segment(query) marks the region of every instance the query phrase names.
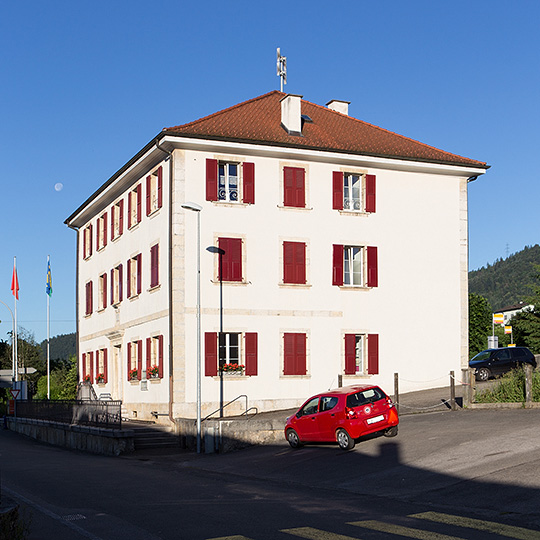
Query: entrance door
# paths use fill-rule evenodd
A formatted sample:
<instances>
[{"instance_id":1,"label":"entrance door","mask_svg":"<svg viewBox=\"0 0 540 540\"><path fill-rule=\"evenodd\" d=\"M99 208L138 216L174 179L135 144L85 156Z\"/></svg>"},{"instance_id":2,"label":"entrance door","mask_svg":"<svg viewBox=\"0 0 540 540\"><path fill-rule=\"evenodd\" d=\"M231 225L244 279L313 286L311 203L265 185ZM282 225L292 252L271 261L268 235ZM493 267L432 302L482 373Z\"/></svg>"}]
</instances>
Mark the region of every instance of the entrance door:
<instances>
[{"instance_id":1,"label":"entrance door","mask_svg":"<svg viewBox=\"0 0 540 540\"><path fill-rule=\"evenodd\" d=\"M113 358L112 367L112 375L113 379L112 390L112 398L115 400L123 400L123 385L124 377L123 370L124 362L122 362L122 349L121 345L116 345L112 347Z\"/></svg>"}]
</instances>

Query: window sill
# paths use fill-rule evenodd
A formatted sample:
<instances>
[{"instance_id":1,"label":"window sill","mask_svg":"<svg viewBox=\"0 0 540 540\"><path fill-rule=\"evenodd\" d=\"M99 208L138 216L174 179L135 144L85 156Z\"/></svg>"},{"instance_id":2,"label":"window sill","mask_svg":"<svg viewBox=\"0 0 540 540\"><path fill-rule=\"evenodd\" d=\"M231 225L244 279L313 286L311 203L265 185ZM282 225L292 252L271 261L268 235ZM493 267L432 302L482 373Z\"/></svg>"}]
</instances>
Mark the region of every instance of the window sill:
<instances>
[{"instance_id":1,"label":"window sill","mask_svg":"<svg viewBox=\"0 0 540 540\"><path fill-rule=\"evenodd\" d=\"M218 279L211 280L212 283L218 285L222 284L225 285L240 286L244 286L250 284L250 282L245 280L239 281L220 281L219 279Z\"/></svg>"},{"instance_id":2,"label":"window sill","mask_svg":"<svg viewBox=\"0 0 540 540\"><path fill-rule=\"evenodd\" d=\"M122 234L119 234L115 236L110 240L113 242L115 242L121 238Z\"/></svg>"},{"instance_id":3,"label":"window sill","mask_svg":"<svg viewBox=\"0 0 540 540\"><path fill-rule=\"evenodd\" d=\"M362 210L357 210L359 211L353 210L349 210L341 209L343 210L338 210L339 214L342 215L360 217L366 217L370 215L372 214Z\"/></svg>"},{"instance_id":4,"label":"window sill","mask_svg":"<svg viewBox=\"0 0 540 540\"><path fill-rule=\"evenodd\" d=\"M106 246L101 246L96 248L96 252L100 252L104 250Z\"/></svg>"},{"instance_id":5,"label":"window sill","mask_svg":"<svg viewBox=\"0 0 540 540\"><path fill-rule=\"evenodd\" d=\"M147 217L151 218L158 214L159 214L159 210L161 210L161 207L157 207L157 208L151 210L151 211L148 215L147 213Z\"/></svg>"},{"instance_id":6,"label":"window sill","mask_svg":"<svg viewBox=\"0 0 540 540\"><path fill-rule=\"evenodd\" d=\"M313 209L313 207L302 207L290 206L286 206L282 204L278 204L277 207L280 209L294 210L307 211L312 211Z\"/></svg>"},{"instance_id":7,"label":"window sill","mask_svg":"<svg viewBox=\"0 0 540 540\"><path fill-rule=\"evenodd\" d=\"M137 294L129 296L128 299L128 300L132 301L133 300L138 299L139 295L139 293L137 293Z\"/></svg>"},{"instance_id":8,"label":"window sill","mask_svg":"<svg viewBox=\"0 0 540 540\"><path fill-rule=\"evenodd\" d=\"M149 292L151 293L156 291L160 289L161 288L161 284L159 284L149 288L148 291Z\"/></svg>"},{"instance_id":9,"label":"window sill","mask_svg":"<svg viewBox=\"0 0 540 540\"><path fill-rule=\"evenodd\" d=\"M249 203L245 203L242 201L235 202L219 200L217 201L212 201L212 202L214 206L225 207L244 207L253 206L253 204Z\"/></svg>"},{"instance_id":10,"label":"window sill","mask_svg":"<svg viewBox=\"0 0 540 540\"><path fill-rule=\"evenodd\" d=\"M160 383L162 381L162 377L158 377L160 376L156 377L151 377L147 379L152 384Z\"/></svg>"},{"instance_id":11,"label":"window sill","mask_svg":"<svg viewBox=\"0 0 540 540\"><path fill-rule=\"evenodd\" d=\"M128 381L132 386L137 385L138 385L140 381L137 379L131 379Z\"/></svg>"},{"instance_id":12,"label":"window sill","mask_svg":"<svg viewBox=\"0 0 540 540\"><path fill-rule=\"evenodd\" d=\"M311 377L312 376L308 374L302 375L292 375L281 374L280 377L280 379L310 379Z\"/></svg>"},{"instance_id":13,"label":"window sill","mask_svg":"<svg viewBox=\"0 0 540 540\"><path fill-rule=\"evenodd\" d=\"M237 380L248 379L252 376L245 375L244 373L227 372L229 373L223 373L222 375L218 374L217 376L213 376L213 379L219 381L221 378L226 379L232 379Z\"/></svg>"},{"instance_id":14,"label":"window sill","mask_svg":"<svg viewBox=\"0 0 540 540\"><path fill-rule=\"evenodd\" d=\"M286 283L282 282L277 285L281 288L293 288L291 289L301 288L308 289L312 287L312 285L308 283Z\"/></svg>"},{"instance_id":15,"label":"window sill","mask_svg":"<svg viewBox=\"0 0 540 540\"><path fill-rule=\"evenodd\" d=\"M364 291L368 291L374 288L370 287L361 285L339 285L338 288L342 290L347 290Z\"/></svg>"}]
</instances>

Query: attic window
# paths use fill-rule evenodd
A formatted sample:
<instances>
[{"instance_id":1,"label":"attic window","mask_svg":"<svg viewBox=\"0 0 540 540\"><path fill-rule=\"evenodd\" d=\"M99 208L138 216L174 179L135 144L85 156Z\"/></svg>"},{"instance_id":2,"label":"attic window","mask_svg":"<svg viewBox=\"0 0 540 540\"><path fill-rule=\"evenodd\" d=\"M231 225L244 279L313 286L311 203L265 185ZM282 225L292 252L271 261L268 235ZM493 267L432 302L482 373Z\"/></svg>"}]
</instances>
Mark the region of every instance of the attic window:
<instances>
[{"instance_id":1,"label":"attic window","mask_svg":"<svg viewBox=\"0 0 540 540\"><path fill-rule=\"evenodd\" d=\"M313 120L308 115L304 114L302 114L301 117L302 121L305 122L309 123L313 123Z\"/></svg>"}]
</instances>

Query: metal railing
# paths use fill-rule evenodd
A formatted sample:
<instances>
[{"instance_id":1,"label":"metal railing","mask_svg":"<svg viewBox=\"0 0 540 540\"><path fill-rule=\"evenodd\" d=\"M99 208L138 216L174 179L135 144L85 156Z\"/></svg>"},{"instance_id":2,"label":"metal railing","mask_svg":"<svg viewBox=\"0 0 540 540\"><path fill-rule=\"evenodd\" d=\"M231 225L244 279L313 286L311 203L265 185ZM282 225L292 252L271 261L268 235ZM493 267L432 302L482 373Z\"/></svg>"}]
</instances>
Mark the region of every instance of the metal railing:
<instances>
[{"instance_id":1,"label":"metal railing","mask_svg":"<svg viewBox=\"0 0 540 540\"><path fill-rule=\"evenodd\" d=\"M240 399L245 397L245 411L241 415L246 415L251 411L256 411L252 414L257 414L258 412L257 407L252 407L248 408L248 395L239 395L234 399L224 404L222 408L217 409L211 413L200 421L203 422L211 417L218 412L223 409Z\"/></svg>"},{"instance_id":2,"label":"metal railing","mask_svg":"<svg viewBox=\"0 0 540 540\"><path fill-rule=\"evenodd\" d=\"M41 400L21 401L17 400L15 416L22 418L29 418L71 424L91 426L109 429L121 429L121 409L122 401L110 400L63 400L53 401Z\"/></svg>"}]
</instances>

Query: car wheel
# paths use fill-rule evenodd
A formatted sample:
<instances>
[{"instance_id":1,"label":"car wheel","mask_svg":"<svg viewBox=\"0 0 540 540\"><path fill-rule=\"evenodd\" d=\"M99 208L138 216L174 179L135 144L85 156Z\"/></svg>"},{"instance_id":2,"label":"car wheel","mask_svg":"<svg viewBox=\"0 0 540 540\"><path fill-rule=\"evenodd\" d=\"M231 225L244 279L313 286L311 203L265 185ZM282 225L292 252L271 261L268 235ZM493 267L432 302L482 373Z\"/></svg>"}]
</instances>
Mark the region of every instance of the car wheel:
<instances>
[{"instance_id":1,"label":"car wheel","mask_svg":"<svg viewBox=\"0 0 540 540\"><path fill-rule=\"evenodd\" d=\"M387 437L394 437L398 435L398 426L394 426L389 428L384 431L384 436Z\"/></svg>"},{"instance_id":2,"label":"car wheel","mask_svg":"<svg viewBox=\"0 0 540 540\"><path fill-rule=\"evenodd\" d=\"M355 442L344 429L338 429L336 438L339 446L342 450L349 450L355 447Z\"/></svg>"},{"instance_id":3,"label":"car wheel","mask_svg":"<svg viewBox=\"0 0 540 540\"><path fill-rule=\"evenodd\" d=\"M491 375L491 374L488 368L483 367L479 369L478 370L476 376L477 380L482 381L487 381Z\"/></svg>"},{"instance_id":4,"label":"car wheel","mask_svg":"<svg viewBox=\"0 0 540 540\"><path fill-rule=\"evenodd\" d=\"M287 440L292 449L296 449L301 448L302 444L297 433L294 429L289 429L287 432Z\"/></svg>"}]
</instances>

